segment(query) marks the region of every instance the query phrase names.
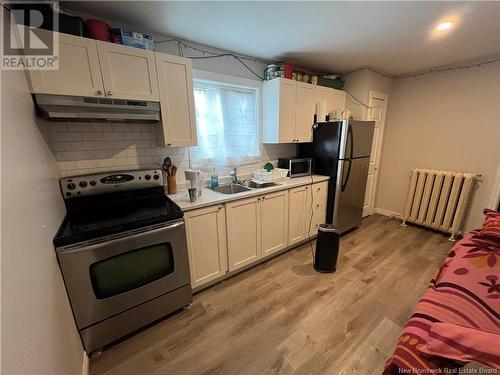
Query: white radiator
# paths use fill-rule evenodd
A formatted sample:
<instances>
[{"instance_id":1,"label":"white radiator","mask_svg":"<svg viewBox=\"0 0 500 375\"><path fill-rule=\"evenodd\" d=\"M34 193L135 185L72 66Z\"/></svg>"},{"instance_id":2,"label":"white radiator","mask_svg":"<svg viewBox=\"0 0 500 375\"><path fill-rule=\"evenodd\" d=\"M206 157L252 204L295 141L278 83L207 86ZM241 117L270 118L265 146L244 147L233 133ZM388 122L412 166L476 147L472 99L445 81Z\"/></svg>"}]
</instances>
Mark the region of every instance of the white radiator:
<instances>
[{"instance_id":1,"label":"white radiator","mask_svg":"<svg viewBox=\"0 0 500 375\"><path fill-rule=\"evenodd\" d=\"M460 232L461 227L472 190L474 182L482 176L474 174L423 169L411 169L410 176L407 192L402 225L409 222L428 227L443 232L451 234L450 240L454 241Z\"/></svg>"}]
</instances>

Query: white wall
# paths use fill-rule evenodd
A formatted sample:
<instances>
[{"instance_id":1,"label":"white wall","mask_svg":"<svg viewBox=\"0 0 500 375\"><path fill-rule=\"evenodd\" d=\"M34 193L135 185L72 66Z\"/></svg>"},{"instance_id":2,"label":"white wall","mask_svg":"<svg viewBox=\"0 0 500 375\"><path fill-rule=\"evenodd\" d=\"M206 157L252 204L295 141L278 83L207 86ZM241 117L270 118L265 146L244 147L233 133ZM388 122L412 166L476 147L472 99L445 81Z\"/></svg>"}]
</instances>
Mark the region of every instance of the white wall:
<instances>
[{"instance_id":1,"label":"white wall","mask_svg":"<svg viewBox=\"0 0 500 375\"><path fill-rule=\"evenodd\" d=\"M33 105L23 72L9 71L1 74L1 215L1 312L2 318L1 355L1 372L6 375L25 375L29 374L66 375L80 374L82 370L83 350L72 315L52 244L52 239L65 214L63 202L58 188L57 169L54 157L44 140L34 120Z\"/></svg>"},{"instance_id":2,"label":"white wall","mask_svg":"<svg viewBox=\"0 0 500 375\"><path fill-rule=\"evenodd\" d=\"M500 160L500 63L464 70L428 74L417 78L394 79L390 98L384 138L376 207L398 213L402 213L409 170L416 167L468 172L482 174L483 180L474 194L470 212L465 224L467 230L480 227L482 220L482 209L490 204Z\"/></svg>"},{"instance_id":3,"label":"white wall","mask_svg":"<svg viewBox=\"0 0 500 375\"><path fill-rule=\"evenodd\" d=\"M360 101L368 106L369 100L369 92L372 90L387 94L390 94L392 87L392 79L384 77L372 71L364 69L347 75L342 78L346 81L344 88L348 93L346 100L346 109L350 110L354 119L357 120L367 120L368 112L368 108L358 102ZM355 100L352 96L356 98Z\"/></svg>"}]
</instances>

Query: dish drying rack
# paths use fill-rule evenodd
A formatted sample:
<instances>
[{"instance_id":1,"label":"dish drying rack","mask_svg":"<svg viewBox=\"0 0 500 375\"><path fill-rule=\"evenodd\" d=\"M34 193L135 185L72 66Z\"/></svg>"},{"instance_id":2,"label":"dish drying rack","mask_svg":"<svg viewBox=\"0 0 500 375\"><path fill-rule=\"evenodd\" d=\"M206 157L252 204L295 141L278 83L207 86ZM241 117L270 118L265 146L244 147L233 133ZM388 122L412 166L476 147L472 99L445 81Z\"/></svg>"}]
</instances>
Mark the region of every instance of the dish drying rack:
<instances>
[{"instance_id":1,"label":"dish drying rack","mask_svg":"<svg viewBox=\"0 0 500 375\"><path fill-rule=\"evenodd\" d=\"M287 178L288 174L288 169L278 168L274 168L273 170L269 171L269 172L264 169L261 169L257 171L253 172L253 175L252 180L259 183L266 183L278 181Z\"/></svg>"}]
</instances>

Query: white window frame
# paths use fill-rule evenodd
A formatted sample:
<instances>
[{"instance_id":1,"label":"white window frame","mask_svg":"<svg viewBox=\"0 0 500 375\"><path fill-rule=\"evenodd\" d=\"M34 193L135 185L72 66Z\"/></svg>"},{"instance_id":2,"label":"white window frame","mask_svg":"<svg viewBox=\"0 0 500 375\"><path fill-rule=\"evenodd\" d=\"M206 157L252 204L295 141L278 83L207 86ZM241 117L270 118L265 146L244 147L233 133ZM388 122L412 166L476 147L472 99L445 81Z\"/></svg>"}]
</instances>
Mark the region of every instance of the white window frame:
<instances>
[{"instance_id":1,"label":"white window frame","mask_svg":"<svg viewBox=\"0 0 500 375\"><path fill-rule=\"evenodd\" d=\"M263 85L262 81L245 78L224 74L193 69L193 79L194 83L218 84L222 84L229 87L244 89L254 89L256 94L256 118L258 131L259 157L261 159L265 152L262 141L263 133L262 125L263 121L262 114L262 95ZM191 164L191 160L189 160L190 166Z\"/></svg>"}]
</instances>

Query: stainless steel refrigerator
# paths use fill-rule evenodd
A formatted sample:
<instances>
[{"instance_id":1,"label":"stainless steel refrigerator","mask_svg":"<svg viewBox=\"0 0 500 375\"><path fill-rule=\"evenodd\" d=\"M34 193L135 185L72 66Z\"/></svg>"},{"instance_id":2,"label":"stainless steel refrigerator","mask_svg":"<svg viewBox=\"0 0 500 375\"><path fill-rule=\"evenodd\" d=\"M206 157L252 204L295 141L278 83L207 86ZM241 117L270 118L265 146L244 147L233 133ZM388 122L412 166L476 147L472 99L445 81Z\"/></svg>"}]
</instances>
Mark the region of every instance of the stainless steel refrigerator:
<instances>
[{"instance_id":1,"label":"stainless steel refrigerator","mask_svg":"<svg viewBox=\"0 0 500 375\"><path fill-rule=\"evenodd\" d=\"M374 128L375 124L373 121L361 121L347 120L319 123L313 127L313 143L299 145L299 155L313 157L314 161L314 173L330 176L327 209L327 223L331 223L343 233L360 225L362 215Z\"/></svg>"}]
</instances>

